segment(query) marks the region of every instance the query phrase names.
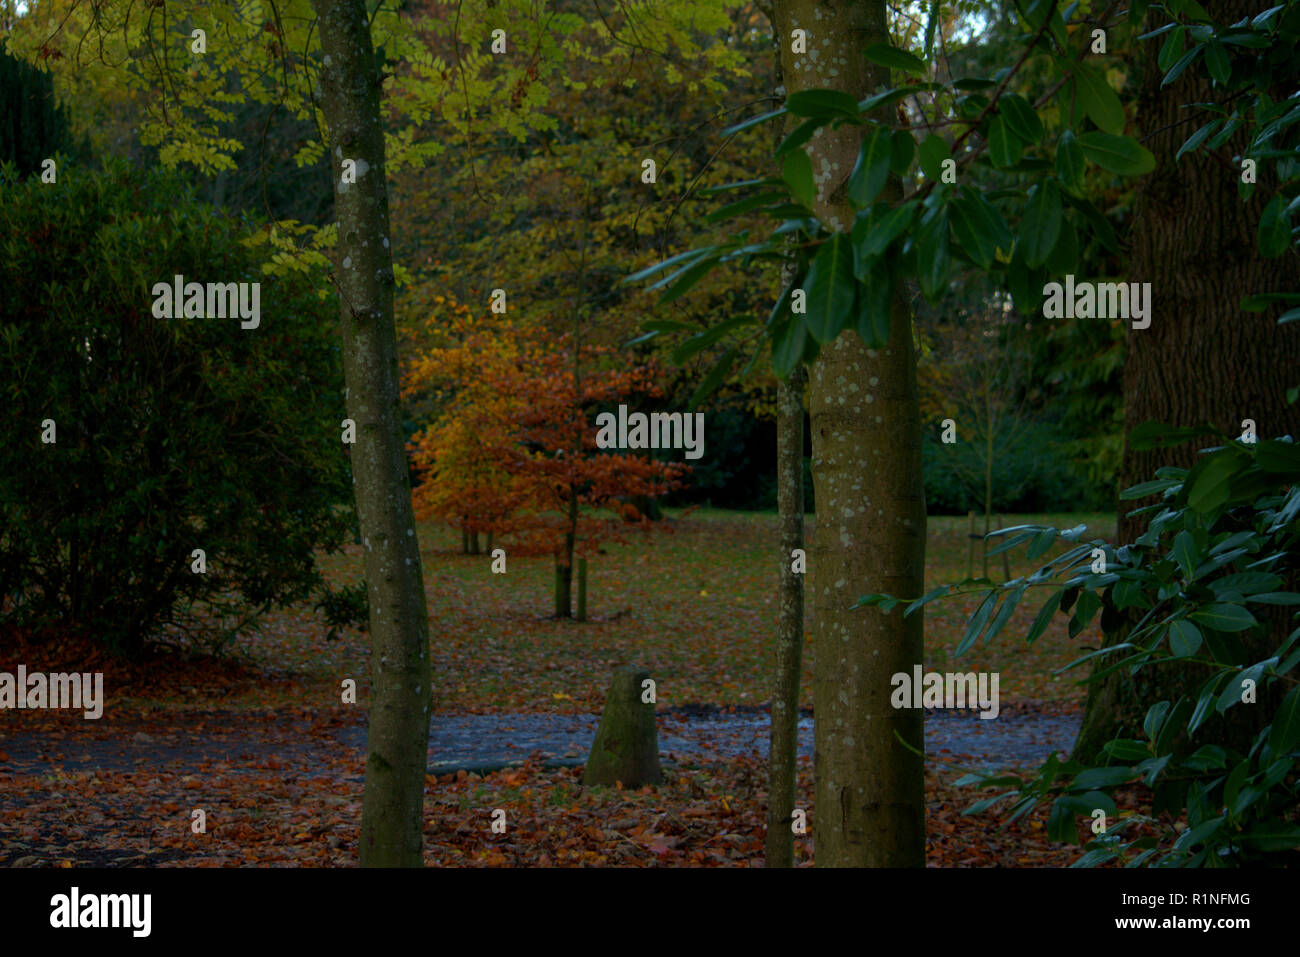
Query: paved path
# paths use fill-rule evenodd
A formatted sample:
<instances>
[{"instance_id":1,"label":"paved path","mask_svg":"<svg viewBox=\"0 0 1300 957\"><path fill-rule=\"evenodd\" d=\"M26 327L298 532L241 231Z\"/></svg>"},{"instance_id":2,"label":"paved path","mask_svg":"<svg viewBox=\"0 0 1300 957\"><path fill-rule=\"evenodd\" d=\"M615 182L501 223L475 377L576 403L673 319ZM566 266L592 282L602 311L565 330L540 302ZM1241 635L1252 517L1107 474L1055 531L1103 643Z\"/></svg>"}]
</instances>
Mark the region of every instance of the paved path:
<instances>
[{"instance_id":1,"label":"paved path","mask_svg":"<svg viewBox=\"0 0 1300 957\"><path fill-rule=\"evenodd\" d=\"M430 735L430 770L496 765L521 760L537 751L557 763L574 765L584 763L594 737L598 716L531 714L501 715L443 714L435 716ZM937 712L926 715L926 758L976 766L997 766L1038 763L1053 750L1068 751L1078 730L1079 716L1029 712L1001 714L997 719L983 720L974 715ZM682 761L697 761L747 754L765 757L768 750L769 719L763 712L707 715L659 714L658 737L661 756ZM811 758L813 743L813 718L804 716L800 722L800 753ZM364 737L356 737L354 744L364 747ZM365 734L358 729L342 734Z\"/></svg>"},{"instance_id":2,"label":"paved path","mask_svg":"<svg viewBox=\"0 0 1300 957\"><path fill-rule=\"evenodd\" d=\"M177 721L176 726L153 734L103 731L50 738L40 734L0 731L0 747L6 769L20 773L100 770L113 772L197 768L211 762L227 762L227 772L264 774L270 760L306 768L308 774L329 773L317 767L315 756L352 748L363 759L367 733L363 724L344 725L324 734L295 733L295 728L277 724L274 736L230 722L228 714L210 713L205 730L194 729L195 715ZM519 714L437 714L431 725L429 761L430 771L486 770L521 761L538 752L551 764L575 766L585 763L599 718L594 715ZM976 767L1039 763L1052 750L1068 751L1078 730L1079 716L1004 711L994 720L980 720L976 715L937 711L926 715L926 759ZM667 760L680 763L714 760L740 755L766 756L768 744L768 715L756 710L736 713L661 712L657 717L660 753ZM806 757L812 754L813 718L800 719L800 751Z\"/></svg>"}]
</instances>

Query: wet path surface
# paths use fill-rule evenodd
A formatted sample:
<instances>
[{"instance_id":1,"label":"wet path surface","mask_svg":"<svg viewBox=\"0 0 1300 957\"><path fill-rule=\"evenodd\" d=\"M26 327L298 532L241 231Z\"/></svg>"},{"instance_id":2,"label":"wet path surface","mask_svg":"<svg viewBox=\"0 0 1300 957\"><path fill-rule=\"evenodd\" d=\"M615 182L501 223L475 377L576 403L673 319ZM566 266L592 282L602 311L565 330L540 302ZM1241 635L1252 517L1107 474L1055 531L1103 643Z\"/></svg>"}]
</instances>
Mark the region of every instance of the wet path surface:
<instances>
[{"instance_id":1,"label":"wet path surface","mask_svg":"<svg viewBox=\"0 0 1300 957\"><path fill-rule=\"evenodd\" d=\"M362 761L366 742L366 726L354 722L312 733L278 723L274 737L237 723L237 716L212 712L192 725L180 720L174 728L146 732L70 734L53 737L19 731L0 734L0 769L18 773L175 770L222 763L228 772L259 773L289 765L306 774L351 750ZM520 714L443 714L436 715L430 727L429 770L439 773L460 769L487 770L540 755L546 763L575 766L585 763L598 723L598 715ZM996 719L982 720L975 713L931 712L926 717L926 759L976 767L1035 764L1054 751L1068 751L1079 728L1079 715L1005 710ZM762 711L705 713L660 712L657 718L659 749L664 760L695 764L743 755L766 756L768 745L768 715ZM800 753L812 757L813 718L806 716L800 719Z\"/></svg>"},{"instance_id":2,"label":"wet path surface","mask_svg":"<svg viewBox=\"0 0 1300 957\"><path fill-rule=\"evenodd\" d=\"M469 768L520 761L537 751L557 764L583 764L593 741L598 720L596 715L519 714L515 715L443 715L436 716L430 734L430 770ZM957 763L1000 766L1038 763L1054 750L1069 751L1079 728L1079 716L1032 712L1006 713L987 721L974 714L933 712L926 719L927 760L951 760ZM658 741L662 757L686 762L715 760L741 755L767 756L769 720L764 712L695 715L667 713L658 714ZM813 718L800 718L800 754L812 758ZM364 746L364 737L357 739L358 746Z\"/></svg>"}]
</instances>

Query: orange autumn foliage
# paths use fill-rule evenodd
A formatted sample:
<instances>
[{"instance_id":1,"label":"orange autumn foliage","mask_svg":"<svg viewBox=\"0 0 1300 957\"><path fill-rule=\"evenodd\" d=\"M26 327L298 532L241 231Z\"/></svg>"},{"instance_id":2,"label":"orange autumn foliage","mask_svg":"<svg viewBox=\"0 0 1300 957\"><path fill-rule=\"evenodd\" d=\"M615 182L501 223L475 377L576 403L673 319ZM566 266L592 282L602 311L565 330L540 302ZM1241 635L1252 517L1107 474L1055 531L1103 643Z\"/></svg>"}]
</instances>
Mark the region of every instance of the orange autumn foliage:
<instances>
[{"instance_id":1,"label":"orange autumn foliage","mask_svg":"<svg viewBox=\"0 0 1300 957\"><path fill-rule=\"evenodd\" d=\"M446 345L424 348L411 366L404 383L404 396L426 400L434 409L431 423L414 435L409 445L420 480L413 494L418 515L509 543L511 554L552 554L564 566L572 556L583 557L605 542L620 541L630 523L649 532L651 524L625 499L660 495L682 486L688 466L597 448L594 415L598 408L660 395L654 368L648 365L621 366L613 349L586 344L575 347L572 337L529 328L497 314L474 318L466 306L435 296L435 315L427 325L442 330Z\"/></svg>"}]
</instances>

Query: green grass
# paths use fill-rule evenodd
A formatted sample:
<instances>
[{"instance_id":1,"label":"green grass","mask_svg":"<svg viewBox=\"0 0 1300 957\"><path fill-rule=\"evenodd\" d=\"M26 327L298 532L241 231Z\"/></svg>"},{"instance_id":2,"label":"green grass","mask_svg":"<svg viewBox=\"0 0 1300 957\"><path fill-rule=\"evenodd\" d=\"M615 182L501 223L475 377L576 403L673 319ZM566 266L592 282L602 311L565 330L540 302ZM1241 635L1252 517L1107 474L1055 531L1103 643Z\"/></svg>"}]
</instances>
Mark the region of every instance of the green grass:
<instances>
[{"instance_id":1,"label":"green grass","mask_svg":"<svg viewBox=\"0 0 1300 957\"><path fill-rule=\"evenodd\" d=\"M490 555L461 556L459 533L428 523L419 527L429 608L436 709L445 710L598 711L613 667L631 663L648 668L657 679L660 706L707 702L720 705L761 704L770 698L777 564L775 514L703 509L669 510L665 530L648 537L633 531L627 544L610 546L590 560L587 624L551 619L553 565L550 559L507 557L507 574L492 574ZM1003 702L1034 700L1074 704L1082 699L1073 675L1051 675L1097 641L1092 632L1070 641L1061 616L1031 649L1022 641L1042 600L1028 597L1000 637L955 660L952 655L977 600L945 600L926 609L926 670L998 671ZM320 642L321 627L299 612L296 624L280 624L274 653L334 689L340 676L364 677L365 638L352 632L336 643ZM966 516L935 516L928 521L927 588L966 577L969 542ZM1114 535L1113 515L1006 516L1006 525L1043 521L1063 527L1086 523L1090 537ZM332 556L325 564L339 581L360 580L360 550L352 547L348 556ZM1032 570L1020 547L1009 556L1013 576ZM810 642L806 653L803 703L810 704L811 657L817 649ZM1001 556L990 559L990 576L1001 580ZM810 567L808 596L816 580L816 568ZM811 638L811 610L804 633ZM977 543L975 574L981 571Z\"/></svg>"}]
</instances>

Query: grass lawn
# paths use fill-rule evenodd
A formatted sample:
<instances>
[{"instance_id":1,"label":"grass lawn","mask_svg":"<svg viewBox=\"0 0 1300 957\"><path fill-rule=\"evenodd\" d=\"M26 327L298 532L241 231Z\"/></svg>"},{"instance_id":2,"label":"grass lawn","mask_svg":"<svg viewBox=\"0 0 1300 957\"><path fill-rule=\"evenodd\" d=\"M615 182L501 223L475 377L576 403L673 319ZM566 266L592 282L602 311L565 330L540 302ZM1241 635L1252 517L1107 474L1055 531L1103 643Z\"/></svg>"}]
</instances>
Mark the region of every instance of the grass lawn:
<instances>
[{"instance_id":1,"label":"grass lawn","mask_svg":"<svg viewBox=\"0 0 1300 957\"><path fill-rule=\"evenodd\" d=\"M647 538L635 531L626 544L610 546L589 561L588 623L552 620L553 563L547 558L507 558L507 574L492 574L490 555L462 556L458 532L426 523L419 528L428 596L436 710L588 712L600 710L611 669L629 663L649 668L656 677L660 707L706 702L722 706L759 704L770 700L776 568L776 514L699 509L686 513L670 509L664 531ZM1073 673L1052 675L1096 641L1095 630L1070 641L1061 615L1032 648L1022 641L1042 599L1027 597L1002 634L990 645L979 644L958 660L952 655L977 600L946 600L926 609L926 670L998 671L1003 703L1037 701L1072 706L1083 699ZM249 707L268 707L267 694L288 696L301 706L337 698L338 681L348 676L365 685L366 636L350 630L337 641L324 641L325 628L308 610L272 615L263 633L245 644L246 655L279 673L296 672L296 678L249 690ZM966 577L969 521L963 515L930 517L926 575L927 588ZM1062 527L1085 523L1090 535L1113 536L1112 514L1006 516L1006 525L1044 521ZM340 582L361 580L360 547L349 547L348 554L328 557L329 574ZM815 643L806 644L804 704L811 705L810 679ZM1020 547L1009 556L1013 576L1032 569ZM990 575L1001 579L1001 556L990 559ZM808 587L815 588L816 568L810 565ZM804 634L811 639L811 609Z\"/></svg>"}]
</instances>

